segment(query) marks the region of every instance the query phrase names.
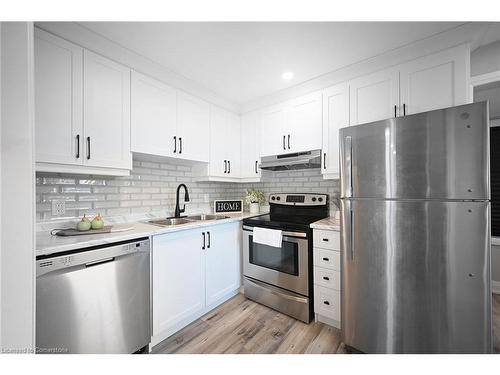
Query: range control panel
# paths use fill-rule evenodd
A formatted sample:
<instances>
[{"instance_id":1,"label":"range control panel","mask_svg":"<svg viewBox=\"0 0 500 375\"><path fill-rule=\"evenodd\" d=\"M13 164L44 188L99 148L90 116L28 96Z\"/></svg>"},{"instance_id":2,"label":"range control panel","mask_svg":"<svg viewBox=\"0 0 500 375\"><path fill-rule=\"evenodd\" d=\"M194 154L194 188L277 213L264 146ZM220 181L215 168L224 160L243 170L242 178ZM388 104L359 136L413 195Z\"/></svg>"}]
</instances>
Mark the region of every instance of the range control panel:
<instances>
[{"instance_id":1,"label":"range control panel","mask_svg":"<svg viewBox=\"0 0 500 375\"><path fill-rule=\"evenodd\" d=\"M270 194L269 199L269 203L274 204L286 205L309 206L320 206L328 204L328 194L322 194L308 193L296 194L278 193L276 194Z\"/></svg>"}]
</instances>

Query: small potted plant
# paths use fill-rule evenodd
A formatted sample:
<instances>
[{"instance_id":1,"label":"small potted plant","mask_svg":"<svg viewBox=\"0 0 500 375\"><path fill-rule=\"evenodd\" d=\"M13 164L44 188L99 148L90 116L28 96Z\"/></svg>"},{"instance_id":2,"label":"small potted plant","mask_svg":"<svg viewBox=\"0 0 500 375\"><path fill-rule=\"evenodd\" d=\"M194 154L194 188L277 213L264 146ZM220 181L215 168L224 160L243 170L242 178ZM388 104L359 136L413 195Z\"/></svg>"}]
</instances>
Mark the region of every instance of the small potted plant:
<instances>
[{"instance_id":1,"label":"small potted plant","mask_svg":"<svg viewBox=\"0 0 500 375\"><path fill-rule=\"evenodd\" d=\"M265 202L265 198L264 193L258 190L254 189L250 189L246 191L246 195L244 199L245 203L248 204L250 209L250 213L259 213L260 208L260 204Z\"/></svg>"}]
</instances>

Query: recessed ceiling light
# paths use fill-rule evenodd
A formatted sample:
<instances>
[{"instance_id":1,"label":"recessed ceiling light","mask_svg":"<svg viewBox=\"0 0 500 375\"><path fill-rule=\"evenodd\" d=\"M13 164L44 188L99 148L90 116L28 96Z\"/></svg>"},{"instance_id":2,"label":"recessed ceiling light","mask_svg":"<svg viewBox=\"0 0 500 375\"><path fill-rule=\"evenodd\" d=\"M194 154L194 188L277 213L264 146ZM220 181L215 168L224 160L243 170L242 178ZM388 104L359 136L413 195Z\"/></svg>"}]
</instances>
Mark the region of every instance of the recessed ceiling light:
<instances>
[{"instance_id":1,"label":"recessed ceiling light","mask_svg":"<svg viewBox=\"0 0 500 375\"><path fill-rule=\"evenodd\" d=\"M294 75L293 72L289 71L282 73L282 79L286 80L290 80L292 79Z\"/></svg>"}]
</instances>

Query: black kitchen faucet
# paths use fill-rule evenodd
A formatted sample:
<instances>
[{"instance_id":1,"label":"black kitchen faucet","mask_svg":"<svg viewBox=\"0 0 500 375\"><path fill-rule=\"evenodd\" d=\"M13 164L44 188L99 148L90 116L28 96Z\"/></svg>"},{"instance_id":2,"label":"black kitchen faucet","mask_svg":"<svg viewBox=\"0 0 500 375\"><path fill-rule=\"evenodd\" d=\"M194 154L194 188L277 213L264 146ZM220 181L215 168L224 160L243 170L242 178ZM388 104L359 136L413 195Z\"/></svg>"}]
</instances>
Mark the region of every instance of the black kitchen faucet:
<instances>
[{"instance_id":1,"label":"black kitchen faucet","mask_svg":"<svg viewBox=\"0 0 500 375\"><path fill-rule=\"evenodd\" d=\"M176 201L175 212L174 217L177 218L181 217L181 213L185 212L185 206L184 204L182 210L179 205L179 194L181 187L183 187L185 192L184 198L184 202L188 202L190 201L188 192L187 187L185 184L181 184L177 187L176 194Z\"/></svg>"}]
</instances>

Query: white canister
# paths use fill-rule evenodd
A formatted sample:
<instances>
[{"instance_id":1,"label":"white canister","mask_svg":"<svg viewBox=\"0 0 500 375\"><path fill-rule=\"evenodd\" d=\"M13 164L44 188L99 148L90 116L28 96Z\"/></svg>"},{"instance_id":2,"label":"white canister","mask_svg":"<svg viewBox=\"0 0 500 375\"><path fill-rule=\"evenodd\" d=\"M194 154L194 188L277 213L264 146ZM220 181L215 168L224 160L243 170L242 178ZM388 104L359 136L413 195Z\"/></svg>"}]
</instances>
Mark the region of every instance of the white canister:
<instances>
[{"instance_id":1,"label":"white canister","mask_svg":"<svg viewBox=\"0 0 500 375\"><path fill-rule=\"evenodd\" d=\"M254 214L259 213L260 207L259 203L250 203L249 205L250 213Z\"/></svg>"}]
</instances>

